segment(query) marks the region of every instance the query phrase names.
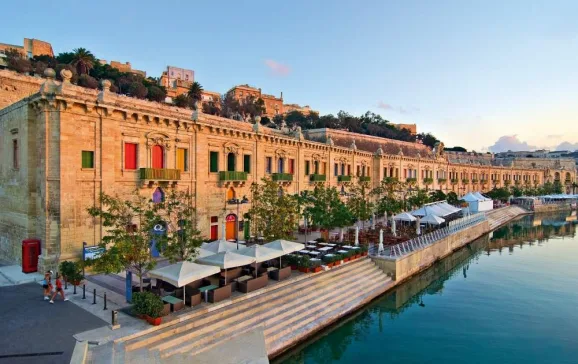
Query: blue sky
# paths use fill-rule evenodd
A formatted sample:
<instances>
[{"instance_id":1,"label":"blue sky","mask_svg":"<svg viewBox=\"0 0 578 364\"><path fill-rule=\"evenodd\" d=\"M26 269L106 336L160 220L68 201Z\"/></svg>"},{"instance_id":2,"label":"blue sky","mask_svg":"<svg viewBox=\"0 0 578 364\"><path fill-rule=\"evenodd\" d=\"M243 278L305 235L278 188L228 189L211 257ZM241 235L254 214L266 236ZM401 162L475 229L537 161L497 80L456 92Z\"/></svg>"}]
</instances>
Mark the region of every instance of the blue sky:
<instances>
[{"instance_id":1,"label":"blue sky","mask_svg":"<svg viewBox=\"0 0 578 364\"><path fill-rule=\"evenodd\" d=\"M208 2L176 1L162 5L155 1L102 1L85 3L62 1L52 7L41 1L28 1L25 16L20 2L2 4L3 17L0 26L0 42L21 44L24 37L37 38L51 42L56 53L82 47L90 49L97 57L108 60L130 61L134 68L146 70L149 76L158 76L167 65L193 69L197 80L208 90L223 92L235 84L248 83L262 88L263 92L279 95L282 91L286 102L310 105L324 114L344 110L357 115L371 109L393 122L417 122L419 131L431 132L448 145L459 145L475 150L555 147L565 141L578 148L578 1L378 1L286 1Z\"/></svg>"}]
</instances>

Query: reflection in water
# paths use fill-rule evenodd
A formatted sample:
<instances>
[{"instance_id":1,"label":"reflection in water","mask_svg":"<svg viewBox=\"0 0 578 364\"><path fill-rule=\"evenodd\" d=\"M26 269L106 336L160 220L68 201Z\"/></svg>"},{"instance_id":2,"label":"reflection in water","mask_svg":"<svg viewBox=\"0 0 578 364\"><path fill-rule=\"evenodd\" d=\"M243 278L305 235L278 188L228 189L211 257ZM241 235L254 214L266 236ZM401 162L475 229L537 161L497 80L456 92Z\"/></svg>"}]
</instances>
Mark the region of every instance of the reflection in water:
<instances>
[{"instance_id":1,"label":"reflection in water","mask_svg":"<svg viewBox=\"0 0 578 364\"><path fill-rule=\"evenodd\" d=\"M501 273L485 259L480 263L480 257L497 254L499 257L506 248L510 255L516 255L515 250L541 245L548 240L574 238L576 229L575 215L557 213L523 217L495 231L490 235L477 240L427 269L351 316L306 343L274 361L280 363L313 363L350 362L360 354L367 362L417 362L432 361L432 355L422 357L427 341L438 342L431 350L437 347L457 345L448 341L454 340L452 335L464 335L462 324L450 315L446 318L444 311L452 304L457 306L451 309L456 312L474 310L478 304L487 309L488 301L475 301L477 293L487 294L492 288L490 275ZM456 355L455 363L461 356L467 355L468 344L449 353L436 353L438 360L452 361L451 355ZM498 328L486 327L494 319L489 317L479 323L480 327L466 332L471 335ZM473 282L467 283L471 266L479 265ZM449 296L454 298L443 297L445 285L451 281L454 287ZM453 330L454 334L446 334L452 339L440 334L436 338L436 330ZM508 304L506 293L496 292L504 305ZM423 318L418 323L410 325L406 323L418 315ZM423 330L431 330L428 337L423 337L418 326ZM488 358L488 363L503 353L498 352ZM386 347L397 340L402 344L392 348ZM505 271L506 278L511 278L512 272ZM488 272L484 273L479 270L485 266ZM503 357L502 362L508 362L508 358ZM526 362L536 361L529 357ZM514 305L518 298L512 297ZM459 278L462 283L453 283ZM397 355L395 361L390 355ZM485 362L481 356L478 362ZM494 345L496 351L500 345ZM489 286L481 288L484 283ZM458 297L456 292L463 294Z\"/></svg>"}]
</instances>

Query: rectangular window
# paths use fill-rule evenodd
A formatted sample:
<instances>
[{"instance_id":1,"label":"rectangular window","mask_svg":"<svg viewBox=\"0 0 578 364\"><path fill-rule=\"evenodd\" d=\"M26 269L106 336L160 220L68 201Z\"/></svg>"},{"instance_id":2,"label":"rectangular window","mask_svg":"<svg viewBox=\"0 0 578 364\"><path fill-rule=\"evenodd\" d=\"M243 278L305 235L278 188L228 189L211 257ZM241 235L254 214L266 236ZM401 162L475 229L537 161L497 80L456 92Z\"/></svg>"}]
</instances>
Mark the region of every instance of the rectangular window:
<instances>
[{"instance_id":1,"label":"rectangular window","mask_svg":"<svg viewBox=\"0 0 578 364\"><path fill-rule=\"evenodd\" d=\"M357 167L356 175L358 178L361 174L360 166L358 164Z\"/></svg>"},{"instance_id":2,"label":"rectangular window","mask_svg":"<svg viewBox=\"0 0 578 364\"><path fill-rule=\"evenodd\" d=\"M347 175L350 176L351 176L351 165L348 164L347 167Z\"/></svg>"},{"instance_id":3,"label":"rectangular window","mask_svg":"<svg viewBox=\"0 0 578 364\"><path fill-rule=\"evenodd\" d=\"M289 159L289 172L290 174L294 174L295 173L294 169L295 165L295 160L293 159Z\"/></svg>"},{"instance_id":4,"label":"rectangular window","mask_svg":"<svg viewBox=\"0 0 578 364\"><path fill-rule=\"evenodd\" d=\"M211 216L210 221L212 223L218 223L218 216Z\"/></svg>"},{"instance_id":5,"label":"rectangular window","mask_svg":"<svg viewBox=\"0 0 578 364\"><path fill-rule=\"evenodd\" d=\"M125 163L124 168L128 170L132 170L137 169L137 144L135 143L126 143L124 144L125 148Z\"/></svg>"},{"instance_id":6,"label":"rectangular window","mask_svg":"<svg viewBox=\"0 0 578 364\"><path fill-rule=\"evenodd\" d=\"M89 168L94 168L94 152L92 151L82 151L82 168L86 168L91 169Z\"/></svg>"},{"instance_id":7,"label":"rectangular window","mask_svg":"<svg viewBox=\"0 0 578 364\"><path fill-rule=\"evenodd\" d=\"M366 176L368 176L369 178L370 174L370 167L366 167Z\"/></svg>"},{"instance_id":8,"label":"rectangular window","mask_svg":"<svg viewBox=\"0 0 578 364\"><path fill-rule=\"evenodd\" d=\"M13 167L14 169L18 169L19 167L19 153L18 140L14 139L13 142Z\"/></svg>"},{"instance_id":9,"label":"rectangular window","mask_svg":"<svg viewBox=\"0 0 578 364\"><path fill-rule=\"evenodd\" d=\"M305 175L309 175L310 173L310 161L305 161Z\"/></svg>"},{"instance_id":10,"label":"rectangular window","mask_svg":"<svg viewBox=\"0 0 578 364\"><path fill-rule=\"evenodd\" d=\"M344 175L345 173L345 164L341 164L341 175Z\"/></svg>"},{"instance_id":11,"label":"rectangular window","mask_svg":"<svg viewBox=\"0 0 578 364\"><path fill-rule=\"evenodd\" d=\"M338 176L339 172L339 166L336 162L334 165L334 176Z\"/></svg>"},{"instance_id":12,"label":"rectangular window","mask_svg":"<svg viewBox=\"0 0 578 364\"><path fill-rule=\"evenodd\" d=\"M218 162L219 154L220 153L211 151L210 154L210 172L218 172L219 170L219 164Z\"/></svg>"},{"instance_id":13,"label":"rectangular window","mask_svg":"<svg viewBox=\"0 0 578 364\"><path fill-rule=\"evenodd\" d=\"M272 173L272 157L266 157L266 170L265 172L269 174Z\"/></svg>"},{"instance_id":14,"label":"rectangular window","mask_svg":"<svg viewBox=\"0 0 578 364\"><path fill-rule=\"evenodd\" d=\"M251 171L251 155L244 155L243 162L244 160L243 167L243 171L247 173L250 173Z\"/></svg>"},{"instance_id":15,"label":"rectangular window","mask_svg":"<svg viewBox=\"0 0 578 364\"><path fill-rule=\"evenodd\" d=\"M321 165L321 170L320 174L322 175L326 175L327 174L326 167L327 169L327 164L326 162L322 162Z\"/></svg>"},{"instance_id":16,"label":"rectangular window","mask_svg":"<svg viewBox=\"0 0 578 364\"><path fill-rule=\"evenodd\" d=\"M177 148L177 158L176 163L177 169L181 170L181 172L189 171L188 170L188 149L182 148Z\"/></svg>"}]
</instances>

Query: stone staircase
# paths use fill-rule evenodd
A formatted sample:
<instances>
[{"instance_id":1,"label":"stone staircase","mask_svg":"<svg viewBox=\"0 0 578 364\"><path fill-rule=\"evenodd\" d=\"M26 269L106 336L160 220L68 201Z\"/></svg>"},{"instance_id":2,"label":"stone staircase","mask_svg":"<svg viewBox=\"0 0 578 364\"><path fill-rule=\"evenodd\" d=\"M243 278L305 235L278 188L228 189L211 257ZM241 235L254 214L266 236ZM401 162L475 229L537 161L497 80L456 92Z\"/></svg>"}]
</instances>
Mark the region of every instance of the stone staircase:
<instances>
[{"instance_id":1,"label":"stone staircase","mask_svg":"<svg viewBox=\"0 0 578 364\"><path fill-rule=\"evenodd\" d=\"M486 215L488 219L490 226L490 230L493 230L502 225L517 217L529 213L524 209L517 206L508 206L488 212Z\"/></svg>"},{"instance_id":2,"label":"stone staircase","mask_svg":"<svg viewBox=\"0 0 578 364\"><path fill-rule=\"evenodd\" d=\"M196 315L192 315L186 320L151 331L146 331L115 343L113 352L114 362L135 363L151 363L190 359L195 355L259 327L263 330L267 352L270 357L357 308L386 291L392 283L392 279L385 275L369 258L362 258L325 272L310 274L307 278L232 304L211 312L202 312Z\"/></svg>"}]
</instances>

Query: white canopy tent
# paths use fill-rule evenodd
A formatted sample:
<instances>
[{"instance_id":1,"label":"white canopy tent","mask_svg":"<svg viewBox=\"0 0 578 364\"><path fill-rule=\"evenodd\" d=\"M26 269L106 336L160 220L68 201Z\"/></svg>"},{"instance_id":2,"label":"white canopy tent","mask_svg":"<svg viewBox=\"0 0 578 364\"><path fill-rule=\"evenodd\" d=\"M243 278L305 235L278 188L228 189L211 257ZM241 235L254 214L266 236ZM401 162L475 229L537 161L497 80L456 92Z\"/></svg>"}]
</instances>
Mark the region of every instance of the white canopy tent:
<instances>
[{"instance_id":1,"label":"white canopy tent","mask_svg":"<svg viewBox=\"0 0 578 364\"><path fill-rule=\"evenodd\" d=\"M445 201L444 201L440 203L439 206L449 211L453 211L451 212L454 213L461 211L461 209L455 207L449 204Z\"/></svg>"},{"instance_id":2,"label":"white canopy tent","mask_svg":"<svg viewBox=\"0 0 578 364\"><path fill-rule=\"evenodd\" d=\"M421 219L421 223L423 223L431 225L439 225L445 222L445 219L435 215L427 215Z\"/></svg>"},{"instance_id":3,"label":"white canopy tent","mask_svg":"<svg viewBox=\"0 0 578 364\"><path fill-rule=\"evenodd\" d=\"M474 195L482 200L492 200L484 196L479 192L475 191L477 192L473 192Z\"/></svg>"},{"instance_id":4,"label":"white canopy tent","mask_svg":"<svg viewBox=\"0 0 578 364\"><path fill-rule=\"evenodd\" d=\"M219 273L220 269L214 266L210 266L183 261L147 272L149 277L159 279L169 283L176 287L182 287L190 283ZM185 290L183 290L183 300L185 300Z\"/></svg>"},{"instance_id":5,"label":"white canopy tent","mask_svg":"<svg viewBox=\"0 0 578 364\"><path fill-rule=\"evenodd\" d=\"M254 258L256 263L258 263L278 258L285 254L283 251L267 247L264 245L255 245L241 249L237 252L238 254Z\"/></svg>"},{"instance_id":6,"label":"white canopy tent","mask_svg":"<svg viewBox=\"0 0 578 364\"><path fill-rule=\"evenodd\" d=\"M203 243L201 247L201 249L203 249L211 252L214 254L229 251L237 251L237 245L234 243L223 240L219 240L208 243Z\"/></svg>"},{"instance_id":7,"label":"white canopy tent","mask_svg":"<svg viewBox=\"0 0 578 364\"><path fill-rule=\"evenodd\" d=\"M478 197L474 194L470 192L461 198L468 203L468 208L470 213L472 213L484 211L488 211L493 209L493 201L487 199L483 197Z\"/></svg>"},{"instance_id":8,"label":"white canopy tent","mask_svg":"<svg viewBox=\"0 0 578 364\"><path fill-rule=\"evenodd\" d=\"M280 239L268 243L263 245L263 246L268 248L282 251L284 254L282 255L288 254L305 249L305 245L300 243L293 242L286 240Z\"/></svg>"},{"instance_id":9,"label":"white canopy tent","mask_svg":"<svg viewBox=\"0 0 578 364\"><path fill-rule=\"evenodd\" d=\"M397 221L412 222L416 221L416 218L409 213L405 212L403 213L401 213L394 216L393 219Z\"/></svg>"},{"instance_id":10,"label":"white canopy tent","mask_svg":"<svg viewBox=\"0 0 578 364\"><path fill-rule=\"evenodd\" d=\"M197 263L198 262L202 264L220 267L220 268L225 270L225 284L227 279L226 274L226 269L238 267L252 264L256 262L255 258L229 251L225 251L205 257L197 259Z\"/></svg>"}]
</instances>

